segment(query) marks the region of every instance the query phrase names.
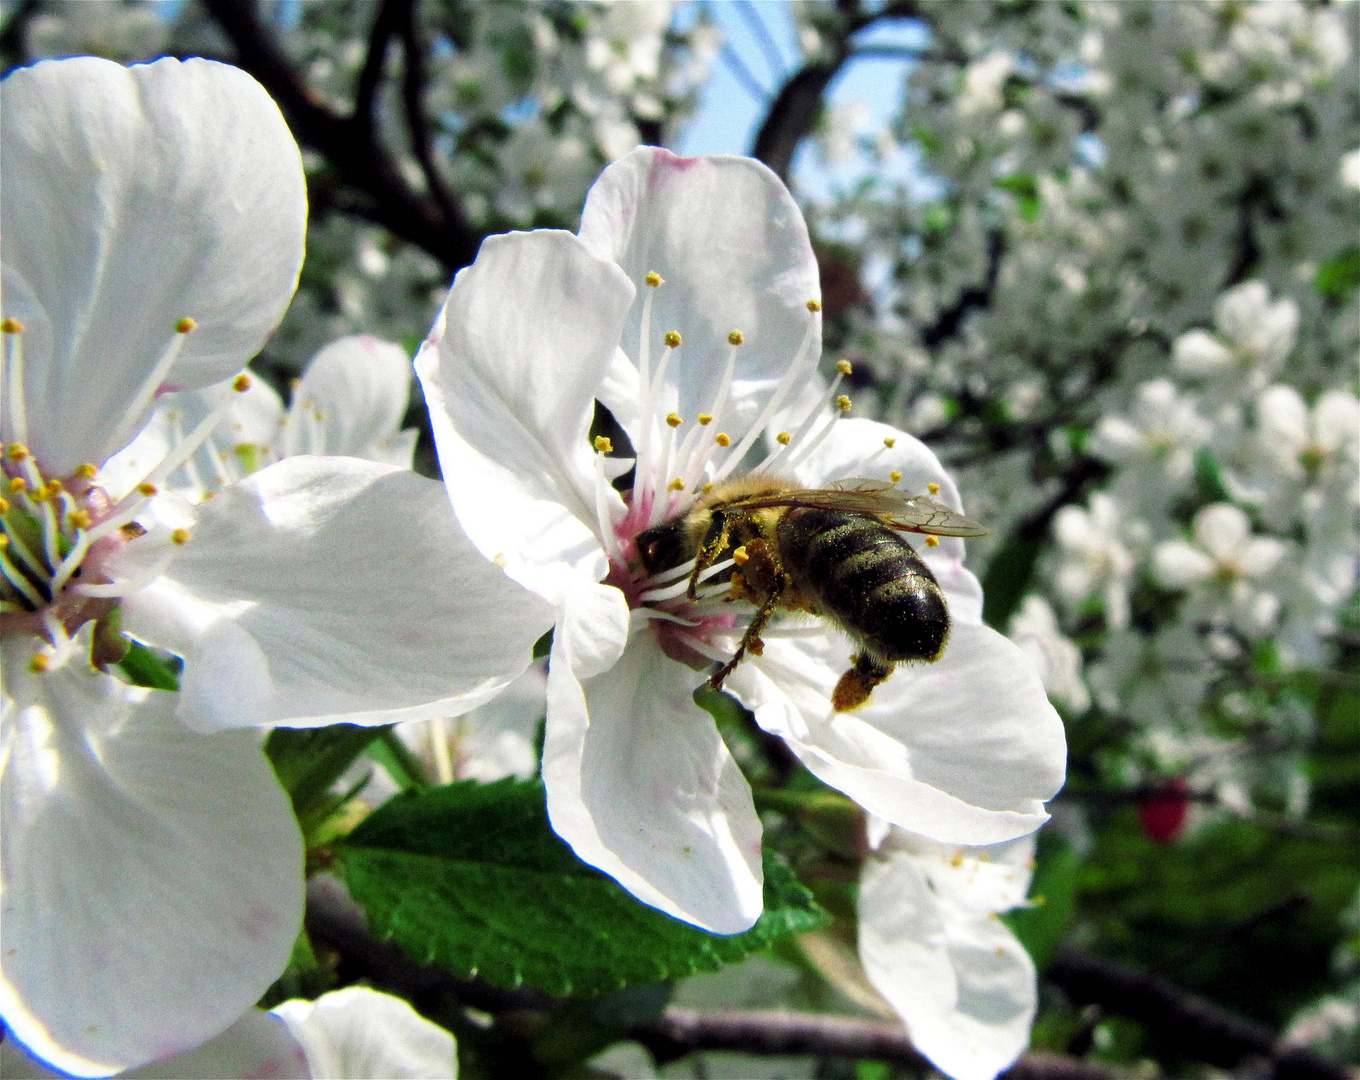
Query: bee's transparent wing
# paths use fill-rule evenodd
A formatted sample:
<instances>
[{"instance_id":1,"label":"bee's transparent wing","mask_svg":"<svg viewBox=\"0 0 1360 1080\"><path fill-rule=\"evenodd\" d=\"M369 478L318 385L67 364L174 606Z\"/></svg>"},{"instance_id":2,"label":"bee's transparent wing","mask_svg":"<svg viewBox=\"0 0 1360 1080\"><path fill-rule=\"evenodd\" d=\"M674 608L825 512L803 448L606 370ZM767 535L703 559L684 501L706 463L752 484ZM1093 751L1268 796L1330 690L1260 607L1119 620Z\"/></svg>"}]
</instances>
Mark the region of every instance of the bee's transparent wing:
<instances>
[{"instance_id":1,"label":"bee's transparent wing","mask_svg":"<svg viewBox=\"0 0 1360 1080\"><path fill-rule=\"evenodd\" d=\"M804 506L866 514L877 517L895 529L936 535L965 537L986 535L988 530L973 520L926 495L911 495L883 481L863 478L853 478L836 482L832 487L823 489L800 489L738 500L733 505L746 509L776 506Z\"/></svg>"}]
</instances>

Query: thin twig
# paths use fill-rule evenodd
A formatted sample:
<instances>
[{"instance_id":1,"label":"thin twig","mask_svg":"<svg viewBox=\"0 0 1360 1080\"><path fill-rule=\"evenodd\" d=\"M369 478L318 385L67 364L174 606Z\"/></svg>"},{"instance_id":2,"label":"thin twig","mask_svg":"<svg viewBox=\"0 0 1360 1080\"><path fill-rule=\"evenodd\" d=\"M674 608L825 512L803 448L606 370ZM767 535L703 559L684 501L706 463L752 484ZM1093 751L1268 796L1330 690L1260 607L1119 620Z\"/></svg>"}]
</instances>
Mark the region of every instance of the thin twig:
<instances>
[{"instance_id":1,"label":"thin twig","mask_svg":"<svg viewBox=\"0 0 1360 1080\"><path fill-rule=\"evenodd\" d=\"M449 189L433 155L429 123L424 107L423 94L425 85L424 50L420 40L415 11L417 0L409 0L404 4L399 24L399 31L404 53L403 104L414 155L421 168L430 192L447 220L457 219L456 198Z\"/></svg>"},{"instance_id":2,"label":"thin twig","mask_svg":"<svg viewBox=\"0 0 1360 1080\"><path fill-rule=\"evenodd\" d=\"M769 99L769 92L756 78L729 42L724 42L721 48L721 57L745 90L754 97L757 102L764 103Z\"/></svg>"},{"instance_id":3,"label":"thin twig","mask_svg":"<svg viewBox=\"0 0 1360 1080\"><path fill-rule=\"evenodd\" d=\"M785 72L787 64L768 28L751 0L738 0L736 7L739 13L761 45L771 75L776 79L781 78Z\"/></svg>"}]
</instances>

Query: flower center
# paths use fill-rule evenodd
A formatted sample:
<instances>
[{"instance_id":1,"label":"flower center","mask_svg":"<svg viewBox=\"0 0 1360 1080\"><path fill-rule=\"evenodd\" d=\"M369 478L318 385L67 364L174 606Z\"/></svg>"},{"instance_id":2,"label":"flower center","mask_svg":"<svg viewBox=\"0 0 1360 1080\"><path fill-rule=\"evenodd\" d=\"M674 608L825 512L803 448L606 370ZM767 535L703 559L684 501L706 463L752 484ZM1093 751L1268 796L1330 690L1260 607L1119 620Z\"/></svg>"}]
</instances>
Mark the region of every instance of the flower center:
<instances>
[{"instance_id":1,"label":"flower center","mask_svg":"<svg viewBox=\"0 0 1360 1080\"><path fill-rule=\"evenodd\" d=\"M710 405L689 419L665 407L666 377L675 353L684 347L681 334L671 329L660 336L661 352L652 370L652 304L656 290L665 284L656 272L645 276L638 366L640 409L634 444L634 482L620 509L606 470L606 455L614 448L608 438L596 438L596 501L599 529L611 566L606 582L625 592L636 629L647 623L668 655L699 670L728 660L757 609L743 594L733 572L743 552L717 560L694 575L699 544L703 541L703 498L717 486L731 479L794 391L805 386L815 373L821 304L816 299L806 302L810 317L799 349L757 416L741 433L727 430L737 414L731 397L739 352L747 340L742 329L727 334L728 359ZM829 392L833 410L817 399L786 418L789 428L776 433L772 450L744 475L789 476L829 437L838 420L850 412L850 397L836 392L852 366L841 360ZM644 531L652 538L664 536L665 554L644 560L637 541ZM817 627L766 629L766 637L821 631ZM892 448L894 439L887 439L875 458Z\"/></svg>"},{"instance_id":2,"label":"flower center","mask_svg":"<svg viewBox=\"0 0 1360 1080\"><path fill-rule=\"evenodd\" d=\"M178 548L190 540L189 528L164 526L149 530L137 522L168 477L194 454L228 412L233 394L248 389L250 377L241 373L223 393L221 402L187 435L178 434L163 457L127 494L115 502L97 481L99 470L95 464L81 464L67 477L49 476L22 440L7 445L0 460L0 638L30 634L46 641L30 665L37 672L62 664L72 655L72 637L85 623L113 618L120 598L141 590L164 571ZM25 438L28 429L23 397L21 323L5 318L4 378L0 380L5 389L4 418L7 430ZM134 539L165 549L134 577L115 581L111 572L111 556ZM184 336L196 327L193 319L183 319L175 326L175 339L166 352L173 359ZM151 397L139 395L135 407L139 416ZM151 376L159 381L169 364L161 362ZM100 633L95 634L95 653L101 652Z\"/></svg>"}]
</instances>

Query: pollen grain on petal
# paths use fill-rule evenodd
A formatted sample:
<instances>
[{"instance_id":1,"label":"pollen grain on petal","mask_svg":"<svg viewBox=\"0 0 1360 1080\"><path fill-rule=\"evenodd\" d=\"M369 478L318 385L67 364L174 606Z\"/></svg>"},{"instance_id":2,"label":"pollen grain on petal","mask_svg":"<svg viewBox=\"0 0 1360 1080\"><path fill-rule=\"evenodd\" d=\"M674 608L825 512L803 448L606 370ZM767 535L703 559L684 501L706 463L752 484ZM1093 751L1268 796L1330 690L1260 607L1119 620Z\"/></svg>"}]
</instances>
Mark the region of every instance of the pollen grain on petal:
<instances>
[{"instance_id":1,"label":"pollen grain on petal","mask_svg":"<svg viewBox=\"0 0 1360 1080\"><path fill-rule=\"evenodd\" d=\"M178 546L183 546L189 541L191 534L189 530L184 528L175 528L170 535L171 542Z\"/></svg>"},{"instance_id":2,"label":"pollen grain on petal","mask_svg":"<svg viewBox=\"0 0 1360 1080\"><path fill-rule=\"evenodd\" d=\"M175 329L178 334L187 334L195 330L198 324L194 318L187 316L180 319L176 324Z\"/></svg>"},{"instance_id":3,"label":"pollen grain on petal","mask_svg":"<svg viewBox=\"0 0 1360 1080\"><path fill-rule=\"evenodd\" d=\"M599 435L594 438L593 443L595 450L600 453L607 453L612 452L613 448L612 440L605 436Z\"/></svg>"},{"instance_id":4,"label":"pollen grain on petal","mask_svg":"<svg viewBox=\"0 0 1360 1080\"><path fill-rule=\"evenodd\" d=\"M243 372L235 377L232 382L232 389L237 392L244 392L250 388L252 381L249 375Z\"/></svg>"},{"instance_id":5,"label":"pollen grain on petal","mask_svg":"<svg viewBox=\"0 0 1360 1080\"><path fill-rule=\"evenodd\" d=\"M744 343L744 335L742 331L734 328L729 334L727 339L729 343L735 347Z\"/></svg>"},{"instance_id":6,"label":"pollen grain on petal","mask_svg":"<svg viewBox=\"0 0 1360 1080\"><path fill-rule=\"evenodd\" d=\"M681 345L682 341L681 335L676 331L667 331L664 337L664 342L668 348L677 348Z\"/></svg>"},{"instance_id":7,"label":"pollen grain on petal","mask_svg":"<svg viewBox=\"0 0 1360 1080\"><path fill-rule=\"evenodd\" d=\"M504 569L507 564L506 554L498 552L491 559L492 563L501 569Z\"/></svg>"},{"instance_id":8,"label":"pollen grain on petal","mask_svg":"<svg viewBox=\"0 0 1360 1080\"><path fill-rule=\"evenodd\" d=\"M715 442L720 446L725 448L731 446L731 438L727 433L719 432L715 437Z\"/></svg>"},{"instance_id":9,"label":"pollen grain on petal","mask_svg":"<svg viewBox=\"0 0 1360 1080\"><path fill-rule=\"evenodd\" d=\"M671 412L666 417L666 423L673 428L677 428L683 424L683 419L677 412Z\"/></svg>"},{"instance_id":10,"label":"pollen grain on petal","mask_svg":"<svg viewBox=\"0 0 1360 1080\"><path fill-rule=\"evenodd\" d=\"M927 487L929 494L934 495L938 494L940 490L940 484L932 482L927 485Z\"/></svg>"},{"instance_id":11,"label":"pollen grain on petal","mask_svg":"<svg viewBox=\"0 0 1360 1080\"><path fill-rule=\"evenodd\" d=\"M938 547L940 542L938 537L934 535L926 535L925 542L928 547Z\"/></svg>"},{"instance_id":12,"label":"pollen grain on petal","mask_svg":"<svg viewBox=\"0 0 1360 1080\"><path fill-rule=\"evenodd\" d=\"M644 279L646 284L651 287L656 288L665 283L664 280L656 271L651 271L646 274Z\"/></svg>"},{"instance_id":13,"label":"pollen grain on petal","mask_svg":"<svg viewBox=\"0 0 1360 1080\"><path fill-rule=\"evenodd\" d=\"M850 361L842 359L836 363L836 370L840 375L847 376L851 375L853 369Z\"/></svg>"}]
</instances>

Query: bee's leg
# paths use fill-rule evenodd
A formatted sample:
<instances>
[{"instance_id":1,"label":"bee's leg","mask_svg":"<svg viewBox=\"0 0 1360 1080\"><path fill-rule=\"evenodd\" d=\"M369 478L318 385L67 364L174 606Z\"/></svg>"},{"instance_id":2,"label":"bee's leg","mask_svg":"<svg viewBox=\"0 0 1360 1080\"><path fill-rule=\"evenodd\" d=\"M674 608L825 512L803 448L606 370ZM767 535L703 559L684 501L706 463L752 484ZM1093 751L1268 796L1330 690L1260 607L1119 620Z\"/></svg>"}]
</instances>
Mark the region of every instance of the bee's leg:
<instances>
[{"instance_id":1,"label":"bee's leg","mask_svg":"<svg viewBox=\"0 0 1360 1080\"><path fill-rule=\"evenodd\" d=\"M778 607L780 599L789 583L787 574L779 573L776 578L774 584L765 600L760 606L744 634L733 657L709 680L709 687L715 690L720 689L724 680L736 667L748 651L758 656L764 651L760 635Z\"/></svg>"},{"instance_id":2,"label":"bee's leg","mask_svg":"<svg viewBox=\"0 0 1360 1080\"><path fill-rule=\"evenodd\" d=\"M701 573L714 564L728 544L730 539L731 522L728 514L719 509L712 512L712 523L709 530L708 537L696 555L694 568L690 577L686 594L688 599L696 601L698 584Z\"/></svg>"},{"instance_id":3,"label":"bee's leg","mask_svg":"<svg viewBox=\"0 0 1360 1080\"><path fill-rule=\"evenodd\" d=\"M854 666L840 677L832 695L833 708L837 712L848 712L866 704L873 689L888 678L893 669L893 664L880 661L871 656L867 651L863 651L855 659Z\"/></svg>"}]
</instances>

